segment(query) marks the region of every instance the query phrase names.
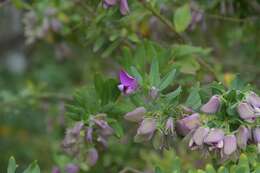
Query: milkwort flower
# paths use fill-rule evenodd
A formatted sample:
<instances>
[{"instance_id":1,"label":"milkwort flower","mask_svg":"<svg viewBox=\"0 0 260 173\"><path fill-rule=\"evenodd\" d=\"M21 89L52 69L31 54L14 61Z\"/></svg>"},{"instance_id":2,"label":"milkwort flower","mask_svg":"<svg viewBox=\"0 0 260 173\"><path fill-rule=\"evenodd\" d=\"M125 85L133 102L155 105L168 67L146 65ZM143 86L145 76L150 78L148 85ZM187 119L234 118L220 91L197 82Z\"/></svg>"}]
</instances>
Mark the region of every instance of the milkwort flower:
<instances>
[{"instance_id":1,"label":"milkwort flower","mask_svg":"<svg viewBox=\"0 0 260 173\"><path fill-rule=\"evenodd\" d=\"M138 142L148 141L152 138L154 133L156 129L156 119L152 118L145 118L141 123L137 131L137 133L135 137L135 141Z\"/></svg>"},{"instance_id":2,"label":"milkwort flower","mask_svg":"<svg viewBox=\"0 0 260 173\"><path fill-rule=\"evenodd\" d=\"M137 79L136 79L128 74L128 73L123 70L121 70L119 74L120 82L121 82L118 86L119 89L123 94L128 95L133 93L137 90L138 86L138 82Z\"/></svg>"},{"instance_id":3,"label":"milkwort flower","mask_svg":"<svg viewBox=\"0 0 260 173\"><path fill-rule=\"evenodd\" d=\"M194 133L190 141L189 146L192 150L202 146L205 138L208 134L210 130L208 127L199 127Z\"/></svg>"},{"instance_id":4,"label":"milkwort flower","mask_svg":"<svg viewBox=\"0 0 260 173\"><path fill-rule=\"evenodd\" d=\"M104 8L108 8L116 5L119 4L120 11L122 15L124 15L128 14L130 10L129 11L128 1L126 0L104 0L103 3Z\"/></svg>"},{"instance_id":5,"label":"milkwort flower","mask_svg":"<svg viewBox=\"0 0 260 173\"><path fill-rule=\"evenodd\" d=\"M176 129L178 133L179 134L183 136L185 136L190 132L200 126L200 118L198 113L193 113L192 115L186 116L186 117L182 119L177 121L176 125Z\"/></svg>"},{"instance_id":6,"label":"milkwort flower","mask_svg":"<svg viewBox=\"0 0 260 173\"><path fill-rule=\"evenodd\" d=\"M209 145L209 150L218 149L219 149L223 148L224 144L224 131L221 129L217 129L213 128L213 130L212 128L206 137L205 136L204 143L208 145Z\"/></svg>"},{"instance_id":7,"label":"milkwort flower","mask_svg":"<svg viewBox=\"0 0 260 173\"><path fill-rule=\"evenodd\" d=\"M223 151L224 155L228 155L226 156L230 155L236 151L237 147L237 141L235 135L228 135L224 137L224 142Z\"/></svg>"},{"instance_id":8,"label":"milkwort flower","mask_svg":"<svg viewBox=\"0 0 260 173\"><path fill-rule=\"evenodd\" d=\"M70 164L66 165L65 170L66 173L78 173L80 169L79 168L78 166L72 163L68 163Z\"/></svg>"},{"instance_id":9,"label":"milkwort flower","mask_svg":"<svg viewBox=\"0 0 260 173\"><path fill-rule=\"evenodd\" d=\"M219 109L221 101L220 96L216 95L212 96L208 102L201 107L201 111L205 113L212 114L216 113Z\"/></svg>"},{"instance_id":10,"label":"milkwort flower","mask_svg":"<svg viewBox=\"0 0 260 173\"><path fill-rule=\"evenodd\" d=\"M246 102L241 102L237 107L237 111L239 114L240 118L241 118L246 121L249 122L254 122L256 118L256 115L253 109L250 104L249 104Z\"/></svg>"},{"instance_id":11,"label":"milkwort flower","mask_svg":"<svg viewBox=\"0 0 260 173\"><path fill-rule=\"evenodd\" d=\"M95 148L91 148L88 150L87 157L87 161L90 166L94 166L96 163L98 159L98 153L96 149Z\"/></svg>"},{"instance_id":12,"label":"milkwort flower","mask_svg":"<svg viewBox=\"0 0 260 173\"><path fill-rule=\"evenodd\" d=\"M258 153L260 153L260 127L256 127L253 131L253 137L254 141L257 145L258 149Z\"/></svg>"},{"instance_id":13,"label":"milkwort flower","mask_svg":"<svg viewBox=\"0 0 260 173\"><path fill-rule=\"evenodd\" d=\"M139 107L137 108L132 111L125 114L124 118L129 121L132 122L141 122L143 119L146 112L146 109L143 107Z\"/></svg>"},{"instance_id":14,"label":"milkwort flower","mask_svg":"<svg viewBox=\"0 0 260 173\"><path fill-rule=\"evenodd\" d=\"M238 131L236 135L237 140L237 144L240 149L245 149L247 145L247 143L250 137L250 130L244 126L240 126L238 129Z\"/></svg>"},{"instance_id":15,"label":"milkwort flower","mask_svg":"<svg viewBox=\"0 0 260 173\"><path fill-rule=\"evenodd\" d=\"M252 106L254 111L256 115L256 116L260 116L260 98L256 93L252 92L250 92L246 97L246 99L247 103L248 103Z\"/></svg>"},{"instance_id":16,"label":"milkwort flower","mask_svg":"<svg viewBox=\"0 0 260 173\"><path fill-rule=\"evenodd\" d=\"M166 122L165 127L165 134L168 135L173 135L174 133L174 121L172 117L169 117Z\"/></svg>"}]
</instances>

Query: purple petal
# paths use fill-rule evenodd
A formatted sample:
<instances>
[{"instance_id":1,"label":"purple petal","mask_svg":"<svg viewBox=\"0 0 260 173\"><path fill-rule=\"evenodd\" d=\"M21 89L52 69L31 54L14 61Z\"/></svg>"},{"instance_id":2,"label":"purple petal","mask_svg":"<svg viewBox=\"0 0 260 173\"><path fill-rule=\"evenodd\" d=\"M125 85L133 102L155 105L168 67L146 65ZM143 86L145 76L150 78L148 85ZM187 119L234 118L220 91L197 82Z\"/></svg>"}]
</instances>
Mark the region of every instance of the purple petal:
<instances>
[{"instance_id":1,"label":"purple petal","mask_svg":"<svg viewBox=\"0 0 260 173\"><path fill-rule=\"evenodd\" d=\"M61 173L60 169L56 166L52 168L52 173Z\"/></svg>"},{"instance_id":2,"label":"purple petal","mask_svg":"<svg viewBox=\"0 0 260 173\"><path fill-rule=\"evenodd\" d=\"M146 135L153 134L153 133L156 129L156 120L152 118L147 118L143 120L140 126L137 131L137 134Z\"/></svg>"},{"instance_id":3,"label":"purple petal","mask_svg":"<svg viewBox=\"0 0 260 173\"><path fill-rule=\"evenodd\" d=\"M224 131L221 129L211 129L209 133L204 140L204 143L211 145L213 145L220 144L218 143L224 139Z\"/></svg>"},{"instance_id":4,"label":"purple petal","mask_svg":"<svg viewBox=\"0 0 260 173\"><path fill-rule=\"evenodd\" d=\"M224 153L225 155L229 155L236 151L237 147L237 143L236 138L234 135L228 135L224 137Z\"/></svg>"},{"instance_id":5,"label":"purple petal","mask_svg":"<svg viewBox=\"0 0 260 173\"><path fill-rule=\"evenodd\" d=\"M128 3L127 0L120 0L120 11L122 15L126 15L129 11Z\"/></svg>"},{"instance_id":6,"label":"purple petal","mask_svg":"<svg viewBox=\"0 0 260 173\"><path fill-rule=\"evenodd\" d=\"M215 96L212 96L210 100L205 104L201 107L201 111L205 113L212 114L216 113L218 110L220 106L220 97L217 95L213 95Z\"/></svg>"},{"instance_id":7,"label":"purple petal","mask_svg":"<svg viewBox=\"0 0 260 173\"><path fill-rule=\"evenodd\" d=\"M200 121L199 114L197 113L195 113L182 119L177 121L176 125L176 129L179 134L183 136L186 136L191 130L195 129L200 126Z\"/></svg>"},{"instance_id":8,"label":"purple petal","mask_svg":"<svg viewBox=\"0 0 260 173\"><path fill-rule=\"evenodd\" d=\"M90 166L94 166L96 163L98 159L98 153L96 149L95 148L91 148L91 150L90 148L87 154L87 161Z\"/></svg>"},{"instance_id":9,"label":"purple petal","mask_svg":"<svg viewBox=\"0 0 260 173\"><path fill-rule=\"evenodd\" d=\"M168 118L166 122L165 127L166 134L174 134L174 122L172 117Z\"/></svg>"},{"instance_id":10,"label":"purple petal","mask_svg":"<svg viewBox=\"0 0 260 173\"><path fill-rule=\"evenodd\" d=\"M104 3L110 6L116 5L117 1L118 0L104 0Z\"/></svg>"},{"instance_id":11,"label":"purple petal","mask_svg":"<svg viewBox=\"0 0 260 173\"><path fill-rule=\"evenodd\" d=\"M134 82L135 84L136 79L128 74L128 73L123 70L121 70L119 75L121 84L125 86L132 86L133 84Z\"/></svg>"},{"instance_id":12,"label":"purple petal","mask_svg":"<svg viewBox=\"0 0 260 173\"><path fill-rule=\"evenodd\" d=\"M237 144L239 148L244 149L246 148L248 140L249 140L250 136L249 128L248 130L246 127L242 126L240 126L236 135L237 139Z\"/></svg>"},{"instance_id":13,"label":"purple petal","mask_svg":"<svg viewBox=\"0 0 260 173\"><path fill-rule=\"evenodd\" d=\"M258 127L254 129L253 132L253 136L255 143L259 144L260 142L260 127Z\"/></svg>"},{"instance_id":14,"label":"purple petal","mask_svg":"<svg viewBox=\"0 0 260 173\"><path fill-rule=\"evenodd\" d=\"M124 117L126 120L133 122L138 122L142 121L144 116L146 112L146 109L143 107L139 107L137 108L132 111L127 113Z\"/></svg>"},{"instance_id":15,"label":"purple petal","mask_svg":"<svg viewBox=\"0 0 260 173\"><path fill-rule=\"evenodd\" d=\"M208 134L209 132L209 128L205 127L207 128L203 127L199 127L195 132L192 138L195 144L199 146L200 145L202 145L205 138Z\"/></svg>"},{"instance_id":16,"label":"purple petal","mask_svg":"<svg viewBox=\"0 0 260 173\"><path fill-rule=\"evenodd\" d=\"M93 141L93 135L92 137L93 132L93 128L92 127L88 127L87 129L86 127L85 134L85 139L87 142L92 143Z\"/></svg>"},{"instance_id":17,"label":"purple petal","mask_svg":"<svg viewBox=\"0 0 260 173\"><path fill-rule=\"evenodd\" d=\"M69 164L65 167L65 172L68 173L78 173L79 171L79 167L76 165L71 163Z\"/></svg>"},{"instance_id":18,"label":"purple petal","mask_svg":"<svg viewBox=\"0 0 260 173\"><path fill-rule=\"evenodd\" d=\"M260 108L260 98L256 93L252 92L246 97L246 100L249 104L253 106L253 107Z\"/></svg>"},{"instance_id":19,"label":"purple petal","mask_svg":"<svg viewBox=\"0 0 260 173\"><path fill-rule=\"evenodd\" d=\"M256 118L256 116L253 109L249 104L245 102L242 102L238 105L237 110L238 112L240 117L246 121L249 122L254 122Z\"/></svg>"}]
</instances>

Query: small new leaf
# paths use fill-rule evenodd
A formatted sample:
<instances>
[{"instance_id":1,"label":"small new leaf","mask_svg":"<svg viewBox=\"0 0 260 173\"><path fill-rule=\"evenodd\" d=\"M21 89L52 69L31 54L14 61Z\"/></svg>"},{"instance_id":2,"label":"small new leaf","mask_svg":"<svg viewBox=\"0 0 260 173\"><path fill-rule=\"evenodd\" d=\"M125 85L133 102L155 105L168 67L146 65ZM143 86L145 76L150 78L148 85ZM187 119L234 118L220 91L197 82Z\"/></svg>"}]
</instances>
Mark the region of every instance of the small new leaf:
<instances>
[{"instance_id":1,"label":"small new leaf","mask_svg":"<svg viewBox=\"0 0 260 173\"><path fill-rule=\"evenodd\" d=\"M14 158L15 157L11 157L9 160L8 168L7 169L7 173L15 173L16 167L16 162Z\"/></svg>"},{"instance_id":2,"label":"small new leaf","mask_svg":"<svg viewBox=\"0 0 260 173\"><path fill-rule=\"evenodd\" d=\"M174 17L174 22L175 28L178 33L183 32L188 26L190 24L191 18L190 6L187 4L184 5L176 10Z\"/></svg>"}]
</instances>

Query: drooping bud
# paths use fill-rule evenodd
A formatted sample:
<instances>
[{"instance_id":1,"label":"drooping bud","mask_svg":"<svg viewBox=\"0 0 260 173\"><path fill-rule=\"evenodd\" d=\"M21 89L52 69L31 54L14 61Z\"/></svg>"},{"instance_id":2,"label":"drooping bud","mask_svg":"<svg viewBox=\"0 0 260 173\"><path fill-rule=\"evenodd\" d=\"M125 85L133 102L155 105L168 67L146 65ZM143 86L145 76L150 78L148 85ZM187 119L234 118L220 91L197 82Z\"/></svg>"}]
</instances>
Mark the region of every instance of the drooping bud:
<instances>
[{"instance_id":1,"label":"drooping bud","mask_svg":"<svg viewBox=\"0 0 260 173\"><path fill-rule=\"evenodd\" d=\"M130 10L129 11L128 1L126 0L120 0L120 11L122 15L124 15L128 14Z\"/></svg>"},{"instance_id":2,"label":"drooping bud","mask_svg":"<svg viewBox=\"0 0 260 173\"><path fill-rule=\"evenodd\" d=\"M112 135L114 131L113 128L108 125L107 121L106 121L102 119L95 118L93 121L95 122L95 124L101 128L101 132L103 136L107 136Z\"/></svg>"},{"instance_id":3,"label":"drooping bud","mask_svg":"<svg viewBox=\"0 0 260 173\"><path fill-rule=\"evenodd\" d=\"M216 95L212 96L208 102L201 107L201 111L208 114L212 114L216 113L219 109L221 101L220 96Z\"/></svg>"},{"instance_id":4,"label":"drooping bud","mask_svg":"<svg viewBox=\"0 0 260 173\"><path fill-rule=\"evenodd\" d=\"M221 129L211 129L208 135L205 137L204 142L206 144L211 146L210 149L221 148L223 148L224 142L223 143L224 137L224 131Z\"/></svg>"},{"instance_id":5,"label":"drooping bud","mask_svg":"<svg viewBox=\"0 0 260 173\"><path fill-rule=\"evenodd\" d=\"M79 167L76 165L71 163L67 165L66 164L65 171L67 173L78 173L79 171Z\"/></svg>"},{"instance_id":6,"label":"drooping bud","mask_svg":"<svg viewBox=\"0 0 260 173\"><path fill-rule=\"evenodd\" d=\"M199 114L197 113L195 113L182 119L177 121L176 125L176 129L179 134L183 136L185 136L192 130L200 126L200 121Z\"/></svg>"},{"instance_id":7,"label":"drooping bud","mask_svg":"<svg viewBox=\"0 0 260 173\"><path fill-rule=\"evenodd\" d=\"M199 146L203 145L204 140L206 136L207 136L209 132L209 128L207 127L199 127L194 133L190 141L189 146L190 147L193 149L196 149L198 145Z\"/></svg>"},{"instance_id":8,"label":"drooping bud","mask_svg":"<svg viewBox=\"0 0 260 173\"><path fill-rule=\"evenodd\" d=\"M165 127L165 132L167 136L169 134L172 135L174 134L174 122L172 117L169 117L166 122Z\"/></svg>"},{"instance_id":9,"label":"drooping bud","mask_svg":"<svg viewBox=\"0 0 260 173\"><path fill-rule=\"evenodd\" d=\"M137 135L135 136L135 140L136 142L140 142L147 141L151 139L156 129L156 120L152 118L147 118L143 120L137 131Z\"/></svg>"},{"instance_id":10,"label":"drooping bud","mask_svg":"<svg viewBox=\"0 0 260 173\"><path fill-rule=\"evenodd\" d=\"M252 92L251 92L247 95L246 100L247 102L254 107L259 108L260 108L260 98L256 93Z\"/></svg>"},{"instance_id":11,"label":"drooping bud","mask_svg":"<svg viewBox=\"0 0 260 173\"><path fill-rule=\"evenodd\" d=\"M87 157L87 161L90 166L94 166L96 163L98 159L98 153L96 149L94 148L92 148L88 150Z\"/></svg>"},{"instance_id":12,"label":"drooping bud","mask_svg":"<svg viewBox=\"0 0 260 173\"><path fill-rule=\"evenodd\" d=\"M253 130L253 135L254 141L256 144L260 144L260 127L258 127Z\"/></svg>"},{"instance_id":13,"label":"drooping bud","mask_svg":"<svg viewBox=\"0 0 260 173\"><path fill-rule=\"evenodd\" d=\"M61 173L60 169L56 166L55 165L52 169L52 173Z\"/></svg>"},{"instance_id":14,"label":"drooping bud","mask_svg":"<svg viewBox=\"0 0 260 173\"><path fill-rule=\"evenodd\" d=\"M158 97L159 91L156 87L153 86L153 88L152 86L149 92L150 97L154 100L155 99Z\"/></svg>"},{"instance_id":15,"label":"drooping bud","mask_svg":"<svg viewBox=\"0 0 260 173\"><path fill-rule=\"evenodd\" d=\"M225 155L230 155L236 151L237 147L237 141L235 136L233 135L228 135L224 137L224 148L223 150Z\"/></svg>"},{"instance_id":16,"label":"drooping bud","mask_svg":"<svg viewBox=\"0 0 260 173\"><path fill-rule=\"evenodd\" d=\"M84 123L82 122L77 122L71 130L71 133L76 136L79 136L80 132L82 129L84 125Z\"/></svg>"},{"instance_id":17,"label":"drooping bud","mask_svg":"<svg viewBox=\"0 0 260 173\"><path fill-rule=\"evenodd\" d=\"M241 126L240 126L236 135L237 139L237 144L239 148L244 149L246 148L248 140L249 140L250 134L249 129L245 128L247 127Z\"/></svg>"},{"instance_id":18,"label":"drooping bud","mask_svg":"<svg viewBox=\"0 0 260 173\"><path fill-rule=\"evenodd\" d=\"M87 142L92 143L93 141L93 135L92 137L93 132L93 128L91 127L89 127L85 129L85 139Z\"/></svg>"},{"instance_id":19,"label":"drooping bud","mask_svg":"<svg viewBox=\"0 0 260 173\"><path fill-rule=\"evenodd\" d=\"M97 141L101 143L105 148L108 148L108 143L107 139L101 136L100 135L97 139Z\"/></svg>"},{"instance_id":20,"label":"drooping bud","mask_svg":"<svg viewBox=\"0 0 260 173\"><path fill-rule=\"evenodd\" d=\"M146 109L143 107L139 107L133 110L134 111L129 112L126 114L125 114L124 118L129 121L134 122L140 122L142 121L144 116L146 112Z\"/></svg>"},{"instance_id":21,"label":"drooping bud","mask_svg":"<svg viewBox=\"0 0 260 173\"><path fill-rule=\"evenodd\" d=\"M241 118L246 121L249 122L254 122L256 118L256 116L253 109L249 104L245 102L241 102L237 107L237 110L239 114L240 118Z\"/></svg>"}]
</instances>

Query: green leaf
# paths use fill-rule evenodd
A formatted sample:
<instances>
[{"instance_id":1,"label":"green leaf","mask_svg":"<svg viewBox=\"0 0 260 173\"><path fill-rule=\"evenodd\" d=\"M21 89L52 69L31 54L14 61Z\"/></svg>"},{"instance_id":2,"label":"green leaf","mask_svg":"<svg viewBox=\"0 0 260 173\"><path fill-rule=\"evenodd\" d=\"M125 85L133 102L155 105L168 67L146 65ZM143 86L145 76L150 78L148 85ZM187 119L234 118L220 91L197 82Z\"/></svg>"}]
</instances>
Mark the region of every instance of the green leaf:
<instances>
[{"instance_id":1,"label":"green leaf","mask_svg":"<svg viewBox=\"0 0 260 173\"><path fill-rule=\"evenodd\" d=\"M182 90L182 88L180 85L176 90L172 92L167 94L166 97L169 102L170 102L181 94Z\"/></svg>"},{"instance_id":2,"label":"green leaf","mask_svg":"<svg viewBox=\"0 0 260 173\"><path fill-rule=\"evenodd\" d=\"M170 85L173 81L176 73L176 69L172 69L162 80L159 86L159 90L162 91L163 90Z\"/></svg>"},{"instance_id":3,"label":"green leaf","mask_svg":"<svg viewBox=\"0 0 260 173\"><path fill-rule=\"evenodd\" d=\"M14 158L15 157L11 157L9 160L8 168L7 169L7 173L15 173L16 167L16 162Z\"/></svg>"},{"instance_id":4,"label":"green leaf","mask_svg":"<svg viewBox=\"0 0 260 173\"><path fill-rule=\"evenodd\" d=\"M222 166L218 169L218 173L229 173L228 169Z\"/></svg>"},{"instance_id":5,"label":"green leaf","mask_svg":"<svg viewBox=\"0 0 260 173\"><path fill-rule=\"evenodd\" d=\"M40 169L37 163L37 161L34 161L33 163L28 166L28 168L22 173L40 173Z\"/></svg>"},{"instance_id":6,"label":"green leaf","mask_svg":"<svg viewBox=\"0 0 260 173\"><path fill-rule=\"evenodd\" d=\"M159 169L161 168L157 166L155 169L155 173L162 173L161 169Z\"/></svg>"},{"instance_id":7,"label":"green leaf","mask_svg":"<svg viewBox=\"0 0 260 173\"><path fill-rule=\"evenodd\" d=\"M102 76L99 74L95 74L94 79L94 84L96 92L100 99L102 99L103 93L104 89L103 91L104 87L103 89L104 85L104 82Z\"/></svg>"},{"instance_id":8,"label":"green leaf","mask_svg":"<svg viewBox=\"0 0 260 173\"><path fill-rule=\"evenodd\" d=\"M151 65L150 70L150 82L152 86L158 87L158 85L160 81L159 65L159 63L157 59L155 58L154 58Z\"/></svg>"},{"instance_id":9,"label":"green leaf","mask_svg":"<svg viewBox=\"0 0 260 173\"><path fill-rule=\"evenodd\" d=\"M206 172L209 173L216 173L216 171L213 167L212 165L208 164L206 166Z\"/></svg>"},{"instance_id":10,"label":"green leaf","mask_svg":"<svg viewBox=\"0 0 260 173\"><path fill-rule=\"evenodd\" d=\"M175 28L178 33L183 32L188 26L190 24L191 18L190 6L187 4L186 4L181 7L179 7L176 11L174 15L174 22Z\"/></svg>"},{"instance_id":11,"label":"green leaf","mask_svg":"<svg viewBox=\"0 0 260 173\"><path fill-rule=\"evenodd\" d=\"M195 110L199 108L200 107L202 103L200 102L202 102L201 99L199 92L200 91L196 88L193 88L191 91L191 92L187 100L186 101L185 105L188 107L189 107Z\"/></svg>"},{"instance_id":12,"label":"green leaf","mask_svg":"<svg viewBox=\"0 0 260 173\"><path fill-rule=\"evenodd\" d=\"M235 76L237 77L232 81L230 88L236 90L241 90L245 87L245 83L240 77L240 75Z\"/></svg>"},{"instance_id":13,"label":"green leaf","mask_svg":"<svg viewBox=\"0 0 260 173\"><path fill-rule=\"evenodd\" d=\"M119 138L120 138L124 135L124 131L123 128L120 123L116 122L111 124L112 127L115 131L116 136Z\"/></svg>"},{"instance_id":14,"label":"green leaf","mask_svg":"<svg viewBox=\"0 0 260 173\"><path fill-rule=\"evenodd\" d=\"M131 71L133 75L137 80L140 85L143 85L143 80L142 76L134 66L131 66Z\"/></svg>"}]
</instances>

